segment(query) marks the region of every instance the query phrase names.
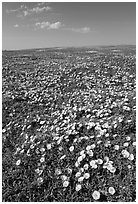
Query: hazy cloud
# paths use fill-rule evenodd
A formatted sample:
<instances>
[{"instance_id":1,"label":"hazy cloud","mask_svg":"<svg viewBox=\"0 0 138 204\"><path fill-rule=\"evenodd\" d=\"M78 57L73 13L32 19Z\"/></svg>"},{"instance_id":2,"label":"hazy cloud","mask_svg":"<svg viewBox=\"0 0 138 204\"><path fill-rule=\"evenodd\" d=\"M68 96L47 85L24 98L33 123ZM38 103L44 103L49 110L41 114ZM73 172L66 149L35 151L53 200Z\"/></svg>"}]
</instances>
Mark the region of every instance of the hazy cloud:
<instances>
[{"instance_id":1,"label":"hazy cloud","mask_svg":"<svg viewBox=\"0 0 138 204\"><path fill-rule=\"evenodd\" d=\"M38 6L33 8L28 8L27 6L23 5L22 4L19 8L15 9L11 10L13 9L9 10L6 10L6 12L10 14L11 13L17 13L17 16L20 17L25 17L29 15L42 13L42 12L51 10L52 8L50 6L46 6L42 7Z\"/></svg>"},{"instance_id":2,"label":"hazy cloud","mask_svg":"<svg viewBox=\"0 0 138 204\"><path fill-rule=\"evenodd\" d=\"M92 30L88 27L83 27L81 28L67 28L67 30L70 30L74 32L82 33L86 34L84 33L88 33Z\"/></svg>"},{"instance_id":3,"label":"hazy cloud","mask_svg":"<svg viewBox=\"0 0 138 204\"><path fill-rule=\"evenodd\" d=\"M37 22L36 24L35 22L35 27L38 29L42 29L46 28L47 30L54 29L58 29L62 26L61 22L49 23L51 22Z\"/></svg>"},{"instance_id":4,"label":"hazy cloud","mask_svg":"<svg viewBox=\"0 0 138 204\"><path fill-rule=\"evenodd\" d=\"M14 25L15 29L16 28L20 26L17 24Z\"/></svg>"}]
</instances>

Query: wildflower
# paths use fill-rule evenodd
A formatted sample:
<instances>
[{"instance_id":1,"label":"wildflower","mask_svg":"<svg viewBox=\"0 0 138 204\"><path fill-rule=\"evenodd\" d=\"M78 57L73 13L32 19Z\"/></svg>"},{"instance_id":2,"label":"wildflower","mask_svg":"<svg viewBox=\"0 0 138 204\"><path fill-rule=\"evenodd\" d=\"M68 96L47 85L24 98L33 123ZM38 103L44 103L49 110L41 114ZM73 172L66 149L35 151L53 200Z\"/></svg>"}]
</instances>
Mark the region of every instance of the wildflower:
<instances>
[{"instance_id":1,"label":"wildflower","mask_svg":"<svg viewBox=\"0 0 138 204\"><path fill-rule=\"evenodd\" d=\"M62 175L61 178L64 182L65 181L69 179L68 178L66 175Z\"/></svg>"},{"instance_id":2,"label":"wildflower","mask_svg":"<svg viewBox=\"0 0 138 204\"><path fill-rule=\"evenodd\" d=\"M52 144L47 144L47 149L50 150L52 146L50 145Z\"/></svg>"},{"instance_id":3,"label":"wildflower","mask_svg":"<svg viewBox=\"0 0 138 204\"><path fill-rule=\"evenodd\" d=\"M16 165L19 166L21 162L20 158L19 160L16 161Z\"/></svg>"},{"instance_id":4,"label":"wildflower","mask_svg":"<svg viewBox=\"0 0 138 204\"><path fill-rule=\"evenodd\" d=\"M135 141L131 144L134 146L136 146L136 142Z\"/></svg>"},{"instance_id":5,"label":"wildflower","mask_svg":"<svg viewBox=\"0 0 138 204\"><path fill-rule=\"evenodd\" d=\"M114 148L115 150L119 150L119 145L115 145Z\"/></svg>"},{"instance_id":6,"label":"wildflower","mask_svg":"<svg viewBox=\"0 0 138 204\"><path fill-rule=\"evenodd\" d=\"M95 161L99 164L102 164L103 162L103 160L102 159L98 159Z\"/></svg>"},{"instance_id":7,"label":"wildflower","mask_svg":"<svg viewBox=\"0 0 138 204\"><path fill-rule=\"evenodd\" d=\"M116 169L115 167L111 166L110 168L110 172L113 173L115 173Z\"/></svg>"},{"instance_id":8,"label":"wildflower","mask_svg":"<svg viewBox=\"0 0 138 204\"><path fill-rule=\"evenodd\" d=\"M126 166L129 168L127 169L131 169L131 165Z\"/></svg>"},{"instance_id":9,"label":"wildflower","mask_svg":"<svg viewBox=\"0 0 138 204\"><path fill-rule=\"evenodd\" d=\"M55 171L56 176L57 175L61 175L62 172L60 168L59 170L58 167Z\"/></svg>"},{"instance_id":10,"label":"wildflower","mask_svg":"<svg viewBox=\"0 0 138 204\"><path fill-rule=\"evenodd\" d=\"M40 150L41 152L45 152L45 148L42 147Z\"/></svg>"},{"instance_id":11,"label":"wildflower","mask_svg":"<svg viewBox=\"0 0 138 204\"><path fill-rule=\"evenodd\" d=\"M69 148L69 149L71 153L74 149L74 146L72 146Z\"/></svg>"},{"instance_id":12,"label":"wildflower","mask_svg":"<svg viewBox=\"0 0 138 204\"><path fill-rule=\"evenodd\" d=\"M126 150L122 150L122 152L121 152L124 158L128 158L129 156L129 152Z\"/></svg>"},{"instance_id":13,"label":"wildflower","mask_svg":"<svg viewBox=\"0 0 138 204\"><path fill-rule=\"evenodd\" d=\"M80 186L82 185L78 184L76 186L76 191L80 191L82 187Z\"/></svg>"},{"instance_id":14,"label":"wildflower","mask_svg":"<svg viewBox=\"0 0 138 204\"><path fill-rule=\"evenodd\" d=\"M78 167L80 163L77 161L75 163L75 167Z\"/></svg>"},{"instance_id":15,"label":"wildflower","mask_svg":"<svg viewBox=\"0 0 138 204\"><path fill-rule=\"evenodd\" d=\"M83 159L82 155L78 157L78 162L80 163Z\"/></svg>"},{"instance_id":16,"label":"wildflower","mask_svg":"<svg viewBox=\"0 0 138 204\"><path fill-rule=\"evenodd\" d=\"M86 170L88 170L89 166L90 165L86 164L82 167Z\"/></svg>"},{"instance_id":17,"label":"wildflower","mask_svg":"<svg viewBox=\"0 0 138 204\"><path fill-rule=\"evenodd\" d=\"M43 178L41 177L40 176L37 180L38 184L41 184L43 182Z\"/></svg>"},{"instance_id":18,"label":"wildflower","mask_svg":"<svg viewBox=\"0 0 138 204\"><path fill-rule=\"evenodd\" d=\"M99 144L103 141L100 140L96 142L98 143L96 144Z\"/></svg>"},{"instance_id":19,"label":"wildflower","mask_svg":"<svg viewBox=\"0 0 138 204\"><path fill-rule=\"evenodd\" d=\"M123 106L123 109L127 111L130 111L130 108L127 106Z\"/></svg>"},{"instance_id":20,"label":"wildflower","mask_svg":"<svg viewBox=\"0 0 138 204\"><path fill-rule=\"evenodd\" d=\"M131 153L128 158L130 161L134 160L134 155Z\"/></svg>"},{"instance_id":21,"label":"wildflower","mask_svg":"<svg viewBox=\"0 0 138 204\"><path fill-rule=\"evenodd\" d=\"M63 155L60 159L61 160L65 158L66 156L67 155Z\"/></svg>"},{"instance_id":22,"label":"wildflower","mask_svg":"<svg viewBox=\"0 0 138 204\"><path fill-rule=\"evenodd\" d=\"M63 149L61 145L59 148L59 151L63 151L61 150Z\"/></svg>"},{"instance_id":23,"label":"wildflower","mask_svg":"<svg viewBox=\"0 0 138 204\"><path fill-rule=\"evenodd\" d=\"M84 177L82 176L78 178L78 182L82 182L84 179Z\"/></svg>"},{"instance_id":24,"label":"wildflower","mask_svg":"<svg viewBox=\"0 0 138 204\"><path fill-rule=\"evenodd\" d=\"M2 133L5 133L6 131L6 129L2 129Z\"/></svg>"},{"instance_id":25,"label":"wildflower","mask_svg":"<svg viewBox=\"0 0 138 204\"><path fill-rule=\"evenodd\" d=\"M46 121L40 121L40 125L43 125L45 122Z\"/></svg>"},{"instance_id":26,"label":"wildflower","mask_svg":"<svg viewBox=\"0 0 138 204\"><path fill-rule=\"evenodd\" d=\"M91 147L93 149L97 146L94 144L92 144Z\"/></svg>"},{"instance_id":27,"label":"wildflower","mask_svg":"<svg viewBox=\"0 0 138 204\"><path fill-rule=\"evenodd\" d=\"M85 152L83 155L82 153L82 158L83 160L86 156Z\"/></svg>"},{"instance_id":28,"label":"wildflower","mask_svg":"<svg viewBox=\"0 0 138 204\"><path fill-rule=\"evenodd\" d=\"M68 181L64 181L63 183L63 187L67 187L69 184L69 182Z\"/></svg>"},{"instance_id":29,"label":"wildflower","mask_svg":"<svg viewBox=\"0 0 138 204\"><path fill-rule=\"evenodd\" d=\"M115 191L114 187L109 187L108 191L112 196L115 192Z\"/></svg>"},{"instance_id":30,"label":"wildflower","mask_svg":"<svg viewBox=\"0 0 138 204\"><path fill-rule=\"evenodd\" d=\"M30 147L30 149L34 149L34 145L33 143Z\"/></svg>"},{"instance_id":31,"label":"wildflower","mask_svg":"<svg viewBox=\"0 0 138 204\"><path fill-rule=\"evenodd\" d=\"M88 151L92 148L91 147L89 144L86 148L87 152Z\"/></svg>"},{"instance_id":32,"label":"wildflower","mask_svg":"<svg viewBox=\"0 0 138 204\"><path fill-rule=\"evenodd\" d=\"M80 170L81 174L82 173L84 172L84 168L81 167Z\"/></svg>"},{"instance_id":33,"label":"wildflower","mask_svg":"<svg viewBox=\"0 0 138 204\"><path fill-rule=\"evenodd\" d=\"M90 175L89 173L85 173L84 176L85 179L87 179L91 176Z\"/></svg>"},{"instance_id":34,"label":"wildflower","mask_svg":"<svg viewBox=\"0 0 138 204\"><path fill-rule=\"evenodd\" d=\"M80 177L81 176L81 172L77 172L75 175L76 177Z\"/></svg>"},{"instance_id":35,"label":"wildflower","mask_svg":"<svg viewBox=\"0 0 138 204\"><path fill-rule=\"evenodd\" d=\"M105 137L109 137L109 133L107 133L106 132Z\"/></svg>"},{"instance_id":36,"label":"wildflower","mask_svg":"<svg viewBox=\"0 0 138 204\"><path fill-rule=\"evenodd\" d=\"M43 157L42 158L41 156L40 161L42 164L45 160L45 158Z\"/></svg>"},{"instance_id":37,"label":"wildflower","mask_svg":"<svg viewBox=\"0 0 138 204\"><path fill-rule=\"evenodd\" d=\"M127 143L126 141L123 145L124 147L128 147L129 145L128 141Z\"/></svg>"},{"instance_id":38,"label":"wildflower","mask_svg":"<svg viewBox=\"0 0 138 204\"><path fill-rule=\"evenodd\" d=\"M94 151L90 150L86 152L88 153L87 154L91 157L93 157L93 152Z\"/></svg>"},{"instance_id":39,"label":"wildflower","mask_svg":"<svg viewBox=\"0 0 138 204\"><path fill-rule=\"evenodd\" d=\"M70 175L72 173L72 169L70 168L68 168L67 171Z\"/></svg>"},{"instance_id":40,"label":"wildflower","mask_svg":"<svg viewBox=\"0 0 138 204\"><path fill-rule=\"evenodd\" d=\"M131 139L130 135L129 137L128 135L126 138L127 141L130 141Z\"/></svg>"},{"instance_id":41,"label":"wildflower","mask_svg":"<svg viewBox=\"0 0 138 204\"><path fill-rule=\"evenodd\" d=\"M92 167L96 164L95 160L91 160L90 162L90 166L92 166Z\"/></svg>"},{"instance_id":42,"label":"wildflower","mask_svg":"<svg viewBox=\"0 0 138 204\"><path fill-rule=\"evenodd\" d=\"M100 192L98 191L94 191L92 194L92 196L94 200L98 200L100 197Z\"/></svg>"},{"instance_id":43,"label":"wildflower","mask_svg":"<svg viewBox=\"0 0 138 204\"><path fill-rule=\"evenodd\" d=\"M83 155L85 151L86 150L82 150L80 153L80 155Z\"/></svg>"}]
</instances>

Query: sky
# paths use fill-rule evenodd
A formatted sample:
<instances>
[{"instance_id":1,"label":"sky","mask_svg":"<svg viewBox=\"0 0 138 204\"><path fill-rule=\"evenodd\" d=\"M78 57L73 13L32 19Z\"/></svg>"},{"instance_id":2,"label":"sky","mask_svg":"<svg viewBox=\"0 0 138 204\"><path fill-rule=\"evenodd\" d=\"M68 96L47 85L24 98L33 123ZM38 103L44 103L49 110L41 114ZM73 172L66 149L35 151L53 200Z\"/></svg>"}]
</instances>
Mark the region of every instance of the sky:
<instances>
[{"instance_id":1,"label":"sky","mask_svg":"<svg viewBox=\"0 0 138 204\"><path fill-rule=\"evenodd\" d=\"M50 2L6 2L2 2L2 49L8 49L6 50L17 49L46 48L49 47L66 47L71 46L76 47L85 46L108 45L136 44L136 2Z\"/></svg>"}]
</instances>

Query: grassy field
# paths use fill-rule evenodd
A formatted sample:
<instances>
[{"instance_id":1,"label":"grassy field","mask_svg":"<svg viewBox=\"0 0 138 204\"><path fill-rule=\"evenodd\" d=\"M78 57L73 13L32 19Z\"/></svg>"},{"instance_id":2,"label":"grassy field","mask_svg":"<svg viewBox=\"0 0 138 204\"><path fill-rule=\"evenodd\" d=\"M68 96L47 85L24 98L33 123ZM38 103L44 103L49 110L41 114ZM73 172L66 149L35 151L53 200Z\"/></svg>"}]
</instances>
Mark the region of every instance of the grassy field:
<instances>
[{"instance_id":1,"label":"grassy field","mask_svg":"<svg viewBox=\"0 0 138 204\"><path fill-rule=\"evenodd\" d=\"M104 202L127 202L136 201L136 55L136 48L133 46L111 46L109 47L81 48L66 48L40 49L16 51L3 51L2 56L2 109L2 154L3 162L2 167L3 175L2 179L3 197L3 202L91 202L95 201Z\"/></svg>"}]
</instances>

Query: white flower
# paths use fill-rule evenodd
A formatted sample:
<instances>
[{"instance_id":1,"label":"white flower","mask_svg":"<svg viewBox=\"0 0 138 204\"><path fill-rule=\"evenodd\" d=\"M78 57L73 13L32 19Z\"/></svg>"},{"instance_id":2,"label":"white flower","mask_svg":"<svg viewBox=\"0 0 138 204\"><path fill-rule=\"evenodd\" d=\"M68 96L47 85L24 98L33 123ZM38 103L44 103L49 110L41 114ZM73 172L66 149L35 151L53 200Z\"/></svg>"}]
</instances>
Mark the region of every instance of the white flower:
<instances>
[{"instance_id":1,"label":"white flower","mask_svg":"<svg viewBox=\"0 0 138 204\"><path fill-rule=\"evenodd\" d=\"M16 161L16 165L19 166L21 162L20 158L19 160Z\"/></svg>"},{"instance_id":2,"label":"white flower","mask_svg":"<svg viewBox=\"0 0 138 204\"><path fill-rule=\"evenodd\" d=\"M91 147L89 144L86 148L87 152L88 151L92 148Z\"/></svg>"},{"instance_id":3,"label":"white flower","mask_svg":"<svg viewBox=\"0 0 138 204\"><path fill-rule=\"evenodd\" d=\"M94 191L92 194L92 196L94 200L98 200L100 197L100 192L98 191Z\"/></svg>"},{"instance_id":4,"label":"white flower","mask_svg":"<svg viewBox=\"0 0 138 204\"><path fill-rule=\"evenodd\" d=\"M85 151L86 150L82 150L80 153L80 155L83 155Z\"/></svg>"},{"instance_id":5,"label":"white flower","mask_svg":"<svg viewBox=\"0 0 138 204\"><path fill-rule=\"evenodd\" d=\"M79 171L82 173L84 172L84 168L81 167Z\"/></svg>"},{"instance_id":6,"label":"white flower","mask_svg":"<svg viewBox=\"0 0 138 204\"><path fill-rule=\"evenodd\" d=\"M114 187L109 187L108 191L112 196L115 192L115 191Z\"/></svg>"},{"instance_id":7,"label":"white flower","mask_svg":"<svg viewBox=\"0 0 138 204\"><path fill-rule=\"evenodd\" d=\"M109 133L107 133L106 132L105 137L109 137Z\"/></svg>"},{"instance_id":8,"label":"white flower","mask_svg":"<svg viewBox=\"0 0 138 204\"><path fill-rule=\"evenodd\" d=\"M69 148L69 149L71 153L74 149L74 146L72 146Z\"/></svg>"},{"instance_id":9,"label":"white flower","mask_svg":"<svg viewBox=\"0 0 138 204\"><path fill-rule=\"evenodd\" d=\"M102 159L98 159L95 161L99 164L103 164L103 160Z\"/></svg>"},{"instance_id":10,"label":"white flower","mask_svg":"<svg viewBox=\"0 0 138 204\"><path fill-rule=\"evenodd\" d=\"M129 111L130 111L130 108L127 106L123 106L123 109Z\"/></svg>"},{"instance_id":11,"label":"white flower","mask_svg":"<svg viewBox=\"0 0 138 204\"><path fill-rule=\"evenodd\" d=\"M41 156L40 161L42 164L45 160L45 158L43 157L42 158Z\"/></svg>"},{"instance_id":12,"label":"white flower","mask_svg":"<svg viewBox=\"0 0 138 204\"><path fill-rule=\"evenodd\" d=\"M86 156L86 154L82 154L82 161Z\"/></svg>"},{"instance_id":13,"label":"white flower","mask_svg":"<svg viewBox=\"0 0 138 204\"><path fill-rule=\"evenodd\" d=\"M124 158L128 158L130 154L129 153L127 150L122 150L122 152L121 152Z\"/></svg>"},{"instance_id":14,"label":"white flower","mask_svg":"<svg viewBox=\"0 0 138 204\"><path fill-rule=\"evenodd\" d=\"M77 172L75 175L77 178L81 176L81 172Z\"/></svg>"},{"instance_id":15,"label":"white flower","mask_svg":"<svg viewBox=\"0 0 138 204\"><path fill-rule=\"evenodd\" d=\"M128 141L127 143L126 141L123 145L124 147L128 147L129 145Z\"/></svg>"},{"instance_id":16,"label":"white flower","mask_svg":"<svg viewBox=\"0 0 138 204\"><path fill-rule=\"evenodd\" d=\"M42 147L40 150L41 152L45 152L45 148Z\"/></svg>"},{"instance_id":17,"label":"white flower","mask_svg":"<svg viewBox=\"0 0 138 204\"><path fill-rule=\"evenodd\" d=\"M41 177L40 176L37 180L38 184L41 184L43 182L43 178Z\"/></svg>"},{"instance_id":18,"label":"white flower","mask_svg":"<svg viewBox=\"0 0 138 204\"><path fill-rule=\"evenodd\" d=\"M110 168L110 172L113 173L115 173L116 169L115 167L111 166Z\"/></svg>"},{"instance_id":19,"label":"white flower","mask_svg":"<svg viewBox=\"0 0 138 204\"><path fill-rule=\"evenodd\" d=\"M65 181L69 179L68 178L66 175L62 175L61 178L64 182Z\"/></svg>"},{"instance_id":20,"label":"white flower","mask_svg":"<svg viewBox=\"0 0 138 204\"><path fill-rule=\"evenodd\" d=\"M90 163L91 168L92 167L95 166L96 162L95 160L91 160Z\"/></svg>"},{"instance_id":21,"label":"white flower","mask_svg":"<svg viewBox=\"0 0 138 204\"><path fill-rule=\"evenodd\" d=\"M131 140L131 137L130 136L126 136L126 140L129 141Z\"/></svg>"},{"instance_id":22,"label":"white flower","mask_svg":"<svg viewBox=\"0 0 138 204\"><path fill-rule=\"evenodd\" d=\"M2 133L5 133L6 131L6 129L2 129Z\"/></svg>"},{"instance_id":23,"label":"white flower","mask_svg":"<svg viewBox=\"0 0 138 204\"><path fill-rule=\"evenodd\" d=\"M115 150L119 150L119 145L115 145L114 148Z\"/></svg>"},{"instance_id":24,"label":"white flower","mask_svg":"<svg viewBox=\"0 0 138 204\"><path fill-rule=\"evenodd\" d=\"M90 175L89 173L85 173L84 176L85 179L87 179L91 176Z\"/></svg>"},{"instance_id":25,"label":"white flower","mask_svg":"<svg viewBox=\"0 0 138 204\"><path fill-rule=\"evenodd\" d=\"M76 191L80 191L82 187L80 186L82 185L78 184L76 186Z\"/></svg>"},{"instance_id":26,"label":"white flower","mask_svg":"<svg viewBox=\"0 0 138 204\"><path fill-rule=\"evenodd\" d=\"M78 157L77 161L80 163L83 159L82 155Z\"/></svg>"},{"instance_id":27,"label":"white flower","mask_svg":"<svg viewBox=\"0 0 138 204\"><path fill-rule=\"evenodd\" d=\"M134 146L136 146L136 142L135 141L131 144Z\"/></svg>"},{"instance_id":28,"label":"white flower","mask_svg":"<svg viewBox=\"0 0 138 204\"><path fill-rule=\"evenodd\" d=\"M97 146L94 144L92 144L91 147L93 149Z\"/></svg>"},{"instance_id":29,"label":"white flower","mask_svg":"<svg viewBox=\"0 0 138 204\"><path fill-rule=\"evenodd\" d=\"M43 125L45 122L46 121L40 121L40 125Z\"/></svg>"},{"instance_id":30,"label":"white flower","mask_svg":"<svg viewBox=\"0 0 138 204\"><path fill-rule=\"evenodd\" d=\"M93 151L92 150L88 150L87 153L90 157L93 157Z\"/></svg>"},{"instance_id":31,"label":"white flower","mask_svg":"<svg viewBox=\"0 0 138 204\"><path fill-rule=\"evenodd\" d=\"M67 155L63 155L60 159L61 160L65 158L66 156Z\"/></svg>"},{"instance_id":32,"label":"white flower","mask_svg":"<svg viewBox=\"0 0 138 204\"><path fill-rule=\"evenodd\" d=\"M130 161L134 160L134 155L131 153L128 158Z\"/></svg>"},{"instance_id":33,"label":"white flower","mask_svg":"<svg viewBox=\"0 0 138 204\"><path fill-rule=\"evenodd\" d=\"M77 160L75 163L75 167L78 167L80 164Z\"/></svg>"},{"instance_id":34,"label":"white flower","mask_svg":"<svg viewBox=\"0 0 138 204\"><path fill-rule=\"evenodd\" d=\"M47 149L50 150L52 146L50 145L52 144L47 144Z\"/></svg>"},{"instance_id":35,"label":"white flower","mask_svg":"<svg viewBox=\"0 0 138 204\"><path fill-rule=\"evenodd\" d=\"M78 182L82 182L84 179L84 177L82 176L78 178Z\"/></svg>"},{"instance_id":36,"label":"white flower","mask_svg":"<svg viewBox=\"0 0 138 204\"><path fill-rule=\"evenodd\" d=\"M72 169L71 168L67 168L67 171L70 175L72 173Z\"/></svg>"},{"instance_id":37,"label":"white flower","mask_svg":"<svg viewBox=\"0 0 138 204\"><path fill-rule=\"evenodd\" d=\"M63 187L67 187L69 184L69 182L68 181L64 181L63 183Z\"/></svg>"},{"instance_id":38,"label":"white flower","mask_svg":"<svg viewBox=\"0 0 138 204\"><path fill-rule=\"evenodd\" d=\"M55 172L56 175L61 175L62 171L61 173L61 169L56 169Z\"/></svg>"},{"instance_id":39,"label":"white flower","mask_svg":"<svg viewBox=\"0 0 138 204\"><path fill-rule=\"evenodd\" d=\"M90 165L86 164L82 167L86 170L88 170L89 166Z\"/></svg>"}]
</instances>

